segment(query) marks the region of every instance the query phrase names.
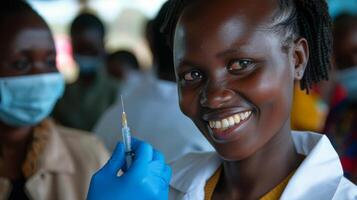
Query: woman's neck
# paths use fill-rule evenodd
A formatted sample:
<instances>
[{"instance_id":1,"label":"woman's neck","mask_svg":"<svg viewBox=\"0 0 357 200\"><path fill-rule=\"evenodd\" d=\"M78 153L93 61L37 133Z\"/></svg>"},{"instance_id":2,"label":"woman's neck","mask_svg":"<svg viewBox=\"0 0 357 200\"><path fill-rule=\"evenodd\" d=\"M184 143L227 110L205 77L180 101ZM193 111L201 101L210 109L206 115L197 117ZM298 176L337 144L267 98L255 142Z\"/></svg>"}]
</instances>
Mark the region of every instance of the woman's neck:
<instances>
[{"instance_id":1,"label":"woman's neck","mask_svg":"<svg viewBox=\"0 0 357 200\"><path fill-rule=\"evenodd\" d=\"M11 180L15 180L21 177L22 173L22 165L26 157L28 146L31 142L32 138L32 127L11 127L0 122L0 131L1 129L0 138L0 176L8 178Z\"/></svg>"},{"instance_id":2,"label":"woman's neck","mask_svg":"<svg viewBox=\"0 0 357 200\"><path fill-rule=\"evenodd\" d=\"M297 169L304 157L296 153L293 141L290 132L291 132L289 123L287 123L268 143L252 156L242 161L230 162L226 161L223 165L223 171L222 176L218 183L216 192L229 195L219 199L259 199L260 197L268 192L281 182L292 172Z\"/></svg>"}]
</instances>

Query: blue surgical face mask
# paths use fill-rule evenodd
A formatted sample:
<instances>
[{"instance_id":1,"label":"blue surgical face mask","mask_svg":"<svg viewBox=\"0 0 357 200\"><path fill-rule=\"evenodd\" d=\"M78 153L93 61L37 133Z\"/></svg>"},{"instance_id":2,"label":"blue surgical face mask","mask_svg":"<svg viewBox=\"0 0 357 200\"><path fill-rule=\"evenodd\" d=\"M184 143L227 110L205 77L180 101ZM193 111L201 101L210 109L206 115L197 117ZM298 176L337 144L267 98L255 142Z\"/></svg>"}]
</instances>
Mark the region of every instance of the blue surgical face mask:
<instances>
[{"instance_id":1,"label":"blue surgical face mask","mask_svg":"<svg viewBox=\"0 0 357 200\"><path fill-rule=\"evenodd\" d=\"M344 86L347 91L347 98L354 101L357 101L357 66L342 70L337 73L337 80Z\"/></svg>"},{"instance_id":2,"label":"blue surgical face mask","mask_svg":"<svg viewBox=\"0 0 357 200\"><path fill-rule=\"evenodd\" d=\"M47 117L51 112L58 99L63 95L65 83L63 77L60 73L45 73L47 74L31 75L1 78L0 79L0 120L8 125L17 126L24 126L37 124Z\"/></svg>"},{"instance_id":3,"label":"blue surgical face mask","mask_svg":"<svg viewBox=\"0 0 357 200\"><path fill-rule=\"evenodd\" d=\"M103 64L103 59L100 57L88 56L82 55L78 55L78 54L74 56L74 58L78 65L79 66L80 74L88 75L89 74L93 74L97 72L98 68L100 68Z\"/></svg>"}]
</instances>

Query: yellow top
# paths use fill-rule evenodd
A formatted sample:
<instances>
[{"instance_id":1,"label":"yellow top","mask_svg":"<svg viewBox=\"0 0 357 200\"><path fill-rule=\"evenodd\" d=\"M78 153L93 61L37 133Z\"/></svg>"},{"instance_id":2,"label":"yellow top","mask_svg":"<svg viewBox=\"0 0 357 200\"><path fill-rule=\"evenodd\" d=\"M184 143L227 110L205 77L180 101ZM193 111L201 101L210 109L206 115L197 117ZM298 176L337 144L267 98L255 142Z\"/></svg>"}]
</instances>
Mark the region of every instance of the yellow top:
<instances>
[{"instance_id":1,"label":"yellow top","mask_svg":"<svg viewBox=\"0 0 357 200\"><path fill-rule=\"evenodd\" d=\"M222 171L222 167L221 167L216 170L216 171L210 178L206 183L204 190L205 191L205 195L204 200L211 200L212 198L213 193L216 186L220 177L221 171Z\"/></svg>"},{"instance_id":2,"label":"yellow top","mask_svg":"<svg viewBox=\"0 0 357 200\"><path fill-rule=\"evenodd\" d=\"M269 192L259 199L262 200L278 200L283 192L289 181L294 173L292 171L285 179Z\"/></svg>"},{"instance_id":3,"label":"yellow top","mask_svg":"<svg viewBox=\"0 0 357 200\"><path fill-rule=\"evenodd\" d=\"M294 173L292 173L287 177L280 183L274 188L269 192L262 197L261 196L260 200L278 200L283 192L290 179ZM220 177L222 169L222 167L221 167L216 170L216 171L207 182L204 189L205 193L205 195L204 200L211 200L212 198L213 193L216 186Z\"/></svg>"},{"instance_id":4,"label":"yellow top","mask_svg":"<svg viewBox=\"0 0 357 200\"><path fill-rule=\"evenodd\" d=\"M296 84L294 88L294 95L291 113L291 130L310 130L320 132L325 124L328 109L327 104L323 102L321 96L314 92L315 91L310 91L310 94L306 94L306 92L301 90L299 84Z\"/></svg>"}]
</instances>

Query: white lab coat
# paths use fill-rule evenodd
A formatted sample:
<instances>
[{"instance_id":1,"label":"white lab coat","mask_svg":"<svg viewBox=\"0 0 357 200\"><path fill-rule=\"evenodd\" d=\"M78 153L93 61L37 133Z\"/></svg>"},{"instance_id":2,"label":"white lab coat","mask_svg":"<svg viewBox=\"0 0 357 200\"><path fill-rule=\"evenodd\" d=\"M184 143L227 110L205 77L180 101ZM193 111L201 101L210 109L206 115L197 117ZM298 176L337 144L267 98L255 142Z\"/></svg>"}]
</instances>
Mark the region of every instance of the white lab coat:
<instances>
[{"instance_id":1,"label":"white lab coat","mask_svg":"<svg viewBox=\"0 0 357 200\"><path fill-rule=\"evenodd\" d=\"M282 194L280 200L353 200L357 199L357 187L352 183L343 177L343 171L337 154L326 136L319 134L308 132L294 132L292 133L295 146L298 153L306 156L304 160L292 177ZM204 200L204 188L207 181L223 162L215 152L202 153L190 154L176 161L173 165L173 171L174 175L171 181L169 199L172 200L180 199L187 200Z\"/></svg>"},{"instance_id":2,"label":"white lab coat","mask_svg":"<svg viewBox=\"0 0 357 200\"><path fill-rule=\"evenodd\" d=\"M124 95L125 110L128 120L128 124L131 128L132 136L148 142L165 155L166 161L170 162L190 152L205 151L213 151L212 147L192 122L192 121L182 114L179 108L177 87L176 83L156 79L154 76L147 75L142 78L140 83L128 93ZM121 123L120 123L122 111L121 103L119 100L104 113L96 125L94 131L99 138L105 143L109 150L113 150L116 144L121 138Z\"/></svg>"}]
</instances>

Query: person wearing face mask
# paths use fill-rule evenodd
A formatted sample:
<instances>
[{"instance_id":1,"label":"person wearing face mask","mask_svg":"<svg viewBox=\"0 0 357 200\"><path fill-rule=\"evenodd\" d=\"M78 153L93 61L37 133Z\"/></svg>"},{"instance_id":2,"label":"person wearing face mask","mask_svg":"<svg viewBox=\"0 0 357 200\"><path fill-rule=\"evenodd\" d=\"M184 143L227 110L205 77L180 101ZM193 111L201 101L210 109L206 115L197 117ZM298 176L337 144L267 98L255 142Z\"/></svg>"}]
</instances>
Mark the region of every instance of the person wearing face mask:
<instances>
[{"instance_id":1,"label":"person wearing face mask","mask_svg":"<svg viewBox=\"0 0 357 200\"><path fill-rule=\"evenodd\" d=\"M106 56L104 40L105 34L105 28L103 24L95 15L88 13L80 13L74 20L71 25L70 30L73 52L73 56L79 68L79 76L76 82L67 86L62 99L60 99L54 109L53 116L60 124L74 128L90 131L101 115L109 106L115 102L117 95L118 86L109 80L105 68L105 58Z\"/></svg>"},{"instance_id":2,"label":"person wearing face mask","mask_svg":"<svg viewBox=\"0 0 357 200\"><path fill-rule=\"evenodd\" d=\"M326 133L332 141L340 156L345 175L353 182L357 183L357 15L343 14L336 18L334 26L334 56L336 65L335 74L334 73L336 85L333 93L332 94L332 98L337 99L332 101L332 105L325 128Z\"/></svg>"},{"instance_id":3,"label":"person wearing face mask","mask_svg":"<svg viewBox=\"0 0 357 200\"><path fill-rule=\"evenodd\" d=\"M85 199L91 175L104 164L108 157L107 151L99 140L80 131L56 125L48 116L56 102L62 96L64 89L64 81L63 77L56 68L56 50L50 30L43 20L27 3L18 0L2 2L0 9L0 40L1 44L0 49L0 200L15 200L35 199L39 200L56 199Z\"/></svg>"}]
</instances>

